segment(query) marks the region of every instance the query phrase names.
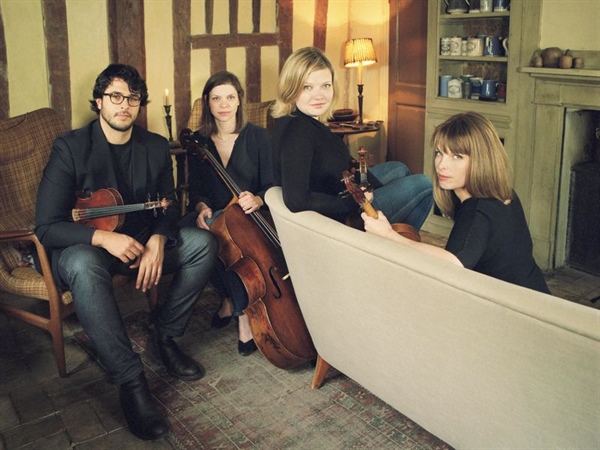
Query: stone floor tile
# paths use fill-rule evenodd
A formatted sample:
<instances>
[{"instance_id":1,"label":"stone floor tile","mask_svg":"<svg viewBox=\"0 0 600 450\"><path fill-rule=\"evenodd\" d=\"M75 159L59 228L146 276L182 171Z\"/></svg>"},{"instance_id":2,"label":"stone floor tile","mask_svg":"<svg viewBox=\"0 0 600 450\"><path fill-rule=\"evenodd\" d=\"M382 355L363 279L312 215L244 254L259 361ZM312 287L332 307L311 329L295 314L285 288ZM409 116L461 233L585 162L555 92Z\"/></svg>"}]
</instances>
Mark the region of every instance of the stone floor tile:
<instances>
[{"instance_id":1,"label":"stone floor tile","mask_svg":"<svg viewBox=\"0 0 600 450\"><path fill-rule=\"evenodd\" d=\"M24 358L27 365L31 373L31 376L39 382L43 382L51 379L57 376L58 371L55 357L52 351L39 351L41 352L30 353L26 354Z\"/></svg>"},{"instance_id":2,"label":"stone floor tile","mask_svg":"<svg viewBox=\"0 0 600 450\"><path fill-rule=\"evenodd\" d=\"M63 392L79 387L106 380L107 376L105 372L96 364L90 359L75 370L68 371L67 376L63 378L57 376L43 383L46 390L50 398L58 397Z\"/></svg>"},{"instance_id":3,"label":"stone floor tile","mask_svg":"<svg viewBox=\"0 0 600 450\"><path fill-rule=\"evenodd\" d=\"M107 434L107 432L92 406L89 402L77 403L79 404L69 405L60 411L60 416L73 443L78 443L87 441L98 437Z\"/></svg>"},{"instance_id":4,"label":"stone floor tile","mask_svg":"<svg viewBox=\"0 0 600 450\"><path fill-rule=\"evenodd\" d=\"M66 432L62 431L62 432L40 439L37 441L27 445L18 450L63 450L70 449L72 445L68 435Z\"/></svg>"},{"instance_id":5,"label":"stone floor tile","mask_svg":"<svg viewBox=\"0 0 600 450\"><path fill-rule=\"evenodd\" d=\"M69 405L78 403L92 399L108 392L114 392L115 387L104 378L101 378L86 384L76 385L62 391L58 391L50 397L54 405L55 409L59 410Z\"/></svg>"},{"instance_id":6,"label":"stone floor tile","mask_svg":"<svg viewBox=\"0 0 600 450\"><path fill-rule=\"evenodd\" d=\"M0 395L0 432L17 426L21 423L19 419L18 415L11 397L5 394Z\"/></svg>"},{"instance_id":7,"label":"stone floor tile","mask_svg":"<svg viewBox=\"0 0 600 450\"><path fill-rule=\"evenodd\" d=\"M43 387L41 384L33 384L24 389L19 389L14 391L10 394L15 408L19 416L21 423L26 423L34 421L52 414L55 412L54 407Z\"/></svg>"},{"instance_id":8,"label":"stone floor tile","mask_svg":"<svg viewBox=\"0 0 600 450\"><path fill-rule=\"evenodd\" d=\"M110 433L114 432L116 430L126 427L126 422L119 401L118 391L116 387L112 387L114 388L94 397L90 401L91 405L106 431Z\"/></svg>"},{"instance_id":9,"label":"stone floor tile","mask_svg":"<svg viewBox=\"0 0 600 450\"><path fill-rule=\"evenodd\" d=\"M52 436L63 431L64 430L64 426L57 413L55 414L44 418L36 422L27 423L19 427L6 431L4 434L7 449L16 449L35 442L47 437Z\"/></svg>"},{"instance_id":10,"label":"stone floor tile","mask_svg":"<svg viewBox=\"0 0 600 450\"><path fill-rule=\"evenodd\" d=\"M4 395L20 388L28 386L32 384L36 384L38 380L34 380L24 359L23 358L7 361L0 357L0 394Z\"/></svg>"}]
</instances>

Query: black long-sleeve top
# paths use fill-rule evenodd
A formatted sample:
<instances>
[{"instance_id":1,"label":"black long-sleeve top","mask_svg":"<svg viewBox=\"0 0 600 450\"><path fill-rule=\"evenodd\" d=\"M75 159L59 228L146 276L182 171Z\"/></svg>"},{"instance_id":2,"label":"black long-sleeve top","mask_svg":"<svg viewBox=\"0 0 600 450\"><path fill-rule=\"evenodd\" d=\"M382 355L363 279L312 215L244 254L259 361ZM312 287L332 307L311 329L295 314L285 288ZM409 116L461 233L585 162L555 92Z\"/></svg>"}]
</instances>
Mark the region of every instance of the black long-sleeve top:
<instances>
[{"instance_id":1,"label":"black long-sleeve top","mask_svg":"<svg viewBox=\"0 0 600 450\"><path fill-rule=\"evenodd\" d=\"M274 149L275 172L278 184L282 187L283 198L286 205L293 212L312 210L339 221L343 221L357 209L357 205L352 197L342 198L338 194L346 189L342 180L342 171L350 169L351 158L344 142L325 125L317 120L299 111L295 111L292 116L285 116L275 120Z\"/></svg>"},{"instance_id":2,"label":"black long-sleeve top","mask_svg":"<svg viewBox=\"0 0 600 450\"><path fill-rule=\"evenodd\" d=\"M497 199L471 197L458 205L455 212L454 224L445 249L457 256L463 266L499 279L545 293L550 293L545 280L532 255L533 244L519 197L515 192L512 201L508 206Z\"/></svg>"},{"instance_id":3,"label":"black long-sleeve top","mask_svg":"<svg viewBox=\"0 0 600 450\"><path fill-rule=\"evenodd\" d=\"M272 141L267 129L248 123L242 130L236 140L225 171L237 185L240 191L247 191L259 196L264 200L265 191L274 184L272 146ZM223 209L232 199L233 194L207 160L196 156L190 156L188 161L189 179L189 198L188 211L193 212L199 202L203 202L214 210ZM201 142L203 141L211 153L222 166L222 161L212 139L204 137L196 133L195 137Z\"/></svg>"}]
</instances>

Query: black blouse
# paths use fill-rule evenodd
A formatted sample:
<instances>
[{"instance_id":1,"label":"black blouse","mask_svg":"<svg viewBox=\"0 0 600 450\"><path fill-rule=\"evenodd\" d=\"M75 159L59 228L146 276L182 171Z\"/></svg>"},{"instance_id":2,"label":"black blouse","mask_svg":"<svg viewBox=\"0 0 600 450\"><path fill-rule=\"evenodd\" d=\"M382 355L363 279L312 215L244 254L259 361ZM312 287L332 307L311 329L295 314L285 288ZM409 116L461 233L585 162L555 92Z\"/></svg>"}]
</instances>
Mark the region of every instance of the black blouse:
<instances>
[{"instance_id":1,"label":"black blouse","mask_svg":"<svg viewBox=\"0 0 600 450\"><path fill-rule=\"evenodd\" d=\"M248 191L259 196L264 200L264 195L267 189L273 185L272 140L267 130L258 126L248 123L237 137L227 166L226 171L241 191ZM233 195L212 167L209 162L200 157L190 156L188 161L189 179L189 198L188 211L194 211L197 204L202 201L214 210L223 209L229 202ZM212 139L203 137L196 133L196 137L207 144L208 149L222 165L220 156Z\"/></svg>"},{"instance_id":2,"label":"black blouse","mask_svg":"<svg viewBox=\"0 0 600 450\"><path fill-rule=\"evenodd\" d=\"M455 222L445 249L456 255L466 268L515 284L546 293L550 293L542 273L535 261L532 253L533 245L521 203L515 192L512 202L507 205L497 199L472 197L459 204L455 212Z\"/></svg>"}]
</instances>

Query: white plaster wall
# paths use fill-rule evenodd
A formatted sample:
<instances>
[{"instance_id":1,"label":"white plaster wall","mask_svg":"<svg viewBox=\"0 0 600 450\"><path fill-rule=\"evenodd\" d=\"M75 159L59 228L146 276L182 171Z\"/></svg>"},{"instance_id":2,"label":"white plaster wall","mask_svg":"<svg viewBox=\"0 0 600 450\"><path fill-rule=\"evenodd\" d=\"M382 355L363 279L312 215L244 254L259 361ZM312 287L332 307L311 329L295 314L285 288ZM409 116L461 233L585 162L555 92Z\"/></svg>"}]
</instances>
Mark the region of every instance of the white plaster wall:
<instances>
[{"instance_id":1,"label":"white plaster wall","mask_svg":"<svg viewBox=\"0 0 600 450\"><path fill-rule=\"evenodd\" d=\"M540 48L558 47L564 50L568 49L585 50L600 50L600 1L596 0L543 0L541 24L541 31ZM521 0L525 1L541 1L539 0Z\"/></svg>"}]
</instances>

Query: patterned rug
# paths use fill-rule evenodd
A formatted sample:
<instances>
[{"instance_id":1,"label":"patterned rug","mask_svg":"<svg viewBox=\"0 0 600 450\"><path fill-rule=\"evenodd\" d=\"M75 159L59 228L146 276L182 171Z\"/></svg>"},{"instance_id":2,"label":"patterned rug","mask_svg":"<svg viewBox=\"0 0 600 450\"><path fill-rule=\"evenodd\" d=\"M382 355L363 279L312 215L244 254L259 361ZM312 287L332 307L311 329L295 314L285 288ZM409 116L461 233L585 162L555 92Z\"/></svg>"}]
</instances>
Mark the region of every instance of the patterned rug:
<instances>
[{"instance_id":1,"label":"patterned rug","mask_svg":"<svg viewBox=\"0 0 600 450\"><path fill-rule=\"evenodd\" d=\"M165 440L173 449L221 448L226 449L356 449L370 448L385 449L450 449L452 448L373 395L357 383L338 373L331 373L320 390L309 389L314 367L310 364L291 371L285 371L272 366L258 351L247 357L240 357L237 352L237 330L234 322L224 329L216 330L210 328L210 318L219 301L214 293L208 291L199 301L185 336L178 340L180 347L204 366L206 374L200 381L186 382L170 376L147 348L146 343L149 316L146 311L137 311L126 316L124 320L135 351L141 356L152 393L164 408L172 430ZM82 331L74 334L78 344L94 357L88 338Z\"/></svg>"}]
</instances>

